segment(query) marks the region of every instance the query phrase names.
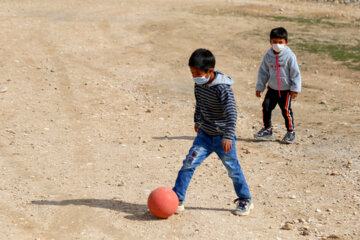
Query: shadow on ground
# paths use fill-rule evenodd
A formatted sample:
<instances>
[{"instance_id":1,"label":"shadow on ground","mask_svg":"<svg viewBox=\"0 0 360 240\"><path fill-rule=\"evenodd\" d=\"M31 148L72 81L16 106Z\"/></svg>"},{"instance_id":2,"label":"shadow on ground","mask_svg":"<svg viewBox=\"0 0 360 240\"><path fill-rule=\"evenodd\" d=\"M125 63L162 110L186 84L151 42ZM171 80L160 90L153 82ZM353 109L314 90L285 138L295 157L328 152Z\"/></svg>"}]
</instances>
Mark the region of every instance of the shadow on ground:
<instances>
[{"instance_id":1,"label":"shadow on ground","mask_svg":"<svg viewBox=\"0 0 360 240\"><path fill-rule=\"evenodd\" d=\"M109 209L115 211L131 214L124 217L127 219L137 221L144 221L163 220L157 218L150 213L146 205L142 204L130 203L120 200L110 199L71 199L69 200L63 200L59 201L51 200L36 200L31 202L32 204L39 205L65 206L70 205L86 206L91 207ZM191 207L186 207L186 210L190 210L213 211L229 211L229 209L213 208Z\"/></svg>"},{"instance_id":2,"label":"shadow on ground","mask_svg":"<svg viewBox=\"0 0 360 240\"><path fill-rule=\"evenodd\" d=\"M256 139L242 138L238 138L237 141L252 143L261 143L259 142L275 143L283 144L287 145L286 143L279 139L265 140Z\"/></svg>"},{"instance_id":3,"label":"shadow on ground","mask_svg":"<svg viewBox=\"0 0 360 240\"><path fill-rule=\"evenodd\" d=\"M154 140L193 140L196 138L193 136L176 136L172 137L153 137Z\"/></svg>"},{"instance_id":4,"label":"shadow on ground","mask_svg":"<svg viewBox=\"0 0 360 240\"><path fill-rule=\"evenodd\" d=\"M237 138L237 141L253 143L264 142L274 143L275 142L282 144L284 144L285 143L280 140L276 139L277 140L262 140L251 138L253 139L245 138ZM176 136L172 137L151 137L155 140L194 140L195 138L195 136Z\"/></svg>"}]
</instances>

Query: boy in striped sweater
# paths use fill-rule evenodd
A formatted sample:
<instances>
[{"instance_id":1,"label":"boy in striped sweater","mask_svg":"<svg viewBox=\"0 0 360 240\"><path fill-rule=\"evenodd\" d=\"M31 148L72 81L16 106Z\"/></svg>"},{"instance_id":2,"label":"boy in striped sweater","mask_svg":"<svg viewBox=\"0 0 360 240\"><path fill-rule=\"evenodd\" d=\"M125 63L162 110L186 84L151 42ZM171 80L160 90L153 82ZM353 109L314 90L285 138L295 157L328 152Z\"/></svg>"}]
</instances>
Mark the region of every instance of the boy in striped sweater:
<instances>
[{"instance_id":1,"label":"boy in striped sweater","mask_svg":"<svg viewBox=\"0 0 360 240\"><path fill-rule=\"evenodd\" d=\"M194 118L195 125L194 128L197 133L197 135L190 150L183 163L183 165L179 172L173 189L179 198L179 202L178 213L184 210L184 201L186 192L196 167L198 167L211 153L215 152L222 161L228 172L229 177L232 179L236 194L238 198L234 201L237 205L233 213L236 215L248 215L253 206L249 189L237 158L236 147L236 139L235 130L237 118L237 110L233 92L231 88L233 81L231 78L214 69L215 65L215 57L209 50L203 49L197 49L191 56L189 60L189 65L195 84L194 88L196 102Z\"/></svg>"}]
</instances>

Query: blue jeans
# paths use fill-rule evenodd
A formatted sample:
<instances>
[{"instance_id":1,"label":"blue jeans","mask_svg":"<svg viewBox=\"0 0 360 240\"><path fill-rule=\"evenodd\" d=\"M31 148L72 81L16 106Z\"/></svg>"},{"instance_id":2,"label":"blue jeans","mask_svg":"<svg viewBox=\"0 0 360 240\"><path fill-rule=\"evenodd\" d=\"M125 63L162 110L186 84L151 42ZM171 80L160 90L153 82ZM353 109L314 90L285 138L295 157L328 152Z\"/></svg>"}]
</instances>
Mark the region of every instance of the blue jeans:
<instances>
[{"instance_id":1,"label":"blue jeans","mask_svg":"<svg viewBox=\"0 0 360 240\"><path fill-rule=\"evenodd\" d=\"M179 172L173 189L176 194L182 202L185 198L186 192L196 167L198 167L213 151L217 154L226 168L229 176L232 180L236 194L239 198L244 199L251 198L250 192L244 176L237 158L235 141L236 143L236 136L232 141L232 149L228 153L224 153L222 145L222 136L211 136L204 133L203 131L199 130L191 148L186 158L183 162L183 165Z\"/></svg>"}]
</instances>

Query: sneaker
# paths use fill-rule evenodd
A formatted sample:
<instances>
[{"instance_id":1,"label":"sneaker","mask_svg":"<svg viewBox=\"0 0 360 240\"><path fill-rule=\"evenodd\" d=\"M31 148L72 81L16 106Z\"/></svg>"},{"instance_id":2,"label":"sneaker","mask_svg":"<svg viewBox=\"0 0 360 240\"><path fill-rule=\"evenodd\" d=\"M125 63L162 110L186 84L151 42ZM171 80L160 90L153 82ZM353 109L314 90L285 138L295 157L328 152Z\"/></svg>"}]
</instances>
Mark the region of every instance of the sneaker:
<instances>
[{"instance_id":1,"label":"sneaker","mask_svg":"<svg viewBox=\"0 0 360 240\"><path fill-rule=\"evenodd\" d=\"M252 202L252 199L243 199L237 198L239 199L235 199L234 202L235 204L236 202L237 206L235 210L233 212L234 215L246 216L249 215L250 211L250 210L254 208L254 206Z\"/></svg>"},{"instance_id":2,"label":"sneaker","mask_svg":"<svg viewBox=\"0 0 360 240\"><path fill-rule=\"evenodd\" d=\"M273 139L272 129L271 127L269 128L265 128L261 129L258 133L254 134L254 138L257 139L262 140Z\"/></svg>"},{"instance_id":3,"label":"sneaker","mask_svg":"<svg viewBox=\"0 0 360 240\"><path fill-rule=\"evenodd\" d=\"M291 144L295 142L295 132L293 131L288 131L284 137L282 141L288 144Z\"/></svg>"},{"instance_id":4,"label":"sneaker","mask_svg":"<svg viewBox=\"0 0 360 240\"><path fill-rule=\"evenodd\" d=\"M184 202L185 201L179 201L179 204L177 209L175 213L175 214L179 214L185 211Z\"/></svg>"}]
</instances>

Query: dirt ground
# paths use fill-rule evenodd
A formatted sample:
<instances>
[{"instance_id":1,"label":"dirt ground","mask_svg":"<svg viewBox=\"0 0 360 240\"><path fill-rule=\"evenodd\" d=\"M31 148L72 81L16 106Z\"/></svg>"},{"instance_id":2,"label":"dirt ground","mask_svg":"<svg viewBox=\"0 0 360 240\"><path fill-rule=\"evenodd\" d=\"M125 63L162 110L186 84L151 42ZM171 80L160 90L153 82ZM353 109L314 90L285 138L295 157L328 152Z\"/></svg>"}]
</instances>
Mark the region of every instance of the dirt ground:
<instances>
[{"instance_id":1,"label":"dirt ground","mask_svg":"<svg viewBox=\"0 0 360 240\"><path fill-rule=\"evenodd\" d=\"M294 42L316 39L325 40L338 37L339 42L352 44L360 40L360 26L351 24L337 29L321 24L308 24L288 19L327 17L336 22L347 23L360 22L360 8L353 7L294 1L260 1L188 0L182 1L148 0L85 0L79 1L1 0L0 5L0 85L8 89L0 95L0 239L260 239L360 239L360 116L359 71L353 70L324 54L315 54L297 49ZM233 187L224 167L215 155L211 155L196 171L187 194L185 213L162 220L157 219L148 212L146 202L150 191L161 186L171 187L194 138L193 121L194 102L193 83L187 64L190 54L199 47L208 48L215 54L217 62L216 68L235 79L234 90L238 108L237 147L240 162L252 193L255 208L248 217L233 216L230 211L235 207L232 202L236 198ZM272 27L286 27L290 35L289 45L297 55L303 79L303 90L293 105L297 139L296 145L283 145L278 141L285 133L284 121L278 108L274 111L273 118L276 141L255 142L252 136L261 126L261 100L255 97L255 88L258 67L264 54L269 47L268 34ZM285 18L272 18L268 16L282 16Z\"/></svg>"}]
</instances>

